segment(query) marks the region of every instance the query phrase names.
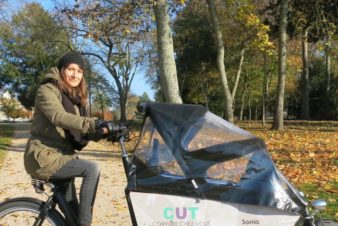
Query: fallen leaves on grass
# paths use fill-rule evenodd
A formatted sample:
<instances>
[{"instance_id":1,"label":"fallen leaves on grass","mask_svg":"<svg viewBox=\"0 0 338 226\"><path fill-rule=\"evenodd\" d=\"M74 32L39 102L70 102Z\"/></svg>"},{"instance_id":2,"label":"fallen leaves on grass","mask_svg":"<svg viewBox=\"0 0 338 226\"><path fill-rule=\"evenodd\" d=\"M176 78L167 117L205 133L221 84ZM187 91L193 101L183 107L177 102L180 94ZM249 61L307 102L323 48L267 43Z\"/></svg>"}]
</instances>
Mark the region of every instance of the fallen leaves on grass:
<instances>
[{"instance_id":1,"label":"fallen leaves on grass","mask_svg":"<svg viewBox=\"0 0 338 226\"><path fill-rule=\"evenodd\" d=\"M285 130L281 132L269 130L271 125L264 127L258 122L253 122L239 123L240 127L248 130L264 140L271 155L277 166L286 176L290 180L295 184L310 183L315 183L323 189L330 192L338 192L337 188L328 187L329 182L338 181L338 122L289 121L291 122L285 122Z\"/></svg>"}]
</instances>

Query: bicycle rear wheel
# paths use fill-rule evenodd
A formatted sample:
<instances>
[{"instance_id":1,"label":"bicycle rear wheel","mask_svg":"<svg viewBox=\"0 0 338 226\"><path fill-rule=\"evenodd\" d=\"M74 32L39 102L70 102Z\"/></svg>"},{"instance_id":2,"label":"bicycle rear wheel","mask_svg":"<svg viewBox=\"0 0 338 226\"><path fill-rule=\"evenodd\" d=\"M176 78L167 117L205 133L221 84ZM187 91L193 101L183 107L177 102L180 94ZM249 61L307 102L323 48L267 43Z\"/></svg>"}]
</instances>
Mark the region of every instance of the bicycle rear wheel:
<instances>
[{"instance_id":1,"label":"bicycle rear wheel","mask_svg":"<svg viewBox=\"0 0 338 226\"><path fill-rule=\"evenodd\" d=\"M43 202L39 200L31 198L16 198L14 199L8 200L0 204L0 226L15 226L19 225L26 226L32 226L36 220L43 207ZM43 226L65 226L63 218L61 214L54 209L49 211L42 225Z\"/></svg>"}]
</instances>

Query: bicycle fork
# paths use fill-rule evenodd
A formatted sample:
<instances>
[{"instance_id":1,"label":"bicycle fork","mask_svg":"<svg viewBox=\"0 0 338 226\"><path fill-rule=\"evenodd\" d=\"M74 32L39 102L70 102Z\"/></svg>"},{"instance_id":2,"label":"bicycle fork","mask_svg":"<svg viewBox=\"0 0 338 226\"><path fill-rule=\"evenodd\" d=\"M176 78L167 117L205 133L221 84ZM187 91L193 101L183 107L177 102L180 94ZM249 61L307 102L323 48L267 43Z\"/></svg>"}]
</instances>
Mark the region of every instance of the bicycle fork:
<instances>
[{"instance_id":1,"label":"bicycle fork","mask_svg":"<svg viewBox=\"0 0 338 226\"><path fill-rule=\"evenodd\" d=\"M48 214L49 210L50 210L56 207L54 206L56 205L53 199L53 196L50 196L47 200L42 207L42 208L40 212L33 225L34 226L41 226L43 223L45 219Z\"/></svg>"}]
</instances>

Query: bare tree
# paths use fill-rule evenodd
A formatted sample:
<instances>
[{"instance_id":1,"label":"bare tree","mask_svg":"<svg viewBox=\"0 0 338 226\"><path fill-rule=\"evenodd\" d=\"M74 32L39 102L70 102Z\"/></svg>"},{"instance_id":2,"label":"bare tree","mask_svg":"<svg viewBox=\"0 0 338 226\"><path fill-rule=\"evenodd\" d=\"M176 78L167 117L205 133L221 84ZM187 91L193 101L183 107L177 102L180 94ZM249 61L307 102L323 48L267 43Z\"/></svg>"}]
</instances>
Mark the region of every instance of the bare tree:
<instances>
[{"instance_id":1,"label":"bare tree","mask_svg":"<svg viewBox=\"0 0 338 226\"><path fill-rule=\"evenodd\" d=\"M86 1L76 2L75 6L71 8L64 6L60 7L59 11L66 15L61 18L62 23L68 24L68 29L74 36L73 38L78 42L82 42L80 48L83 54L95 57L108 71L114 80L119 94L119 99L121 116L120 120L125 121L126 117L128 94L129 94L131 85L137 69L143 58L142 44L140 44L143 36L146 32L147 22L145 21L147 17L142 13L142 7L136 3L128 1L102 1Z\"/></svg>"}]
</instances>

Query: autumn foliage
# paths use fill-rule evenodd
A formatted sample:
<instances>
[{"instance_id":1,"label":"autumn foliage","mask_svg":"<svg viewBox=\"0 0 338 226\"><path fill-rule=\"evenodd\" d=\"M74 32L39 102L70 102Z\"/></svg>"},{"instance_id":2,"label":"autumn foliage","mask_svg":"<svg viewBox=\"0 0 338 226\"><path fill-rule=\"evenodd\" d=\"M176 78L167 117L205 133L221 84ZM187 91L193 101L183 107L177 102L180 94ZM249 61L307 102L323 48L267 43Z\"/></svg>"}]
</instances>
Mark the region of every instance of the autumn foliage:
<instances>
[{"instance_id":1,"label":"autumn foliage","mask_svg":"<svg viewBox=\"0 0 338 226\"><path fill-rule=\"evenodd\" d=\"M306 196L310 201L320 198L325 198L329 205L327 216L331 218L333 217L338 219L338 204L337 200L338 196L338 121L285 121L285 130L280 132L270 130L271 123L263 127L261 122L250 122L243 122L239 123L240 127L248 130L264 140L271 155L277 166L289 180L301 190L305 190Z\"/></svg>"},{"instance_id":2,"label":"autumn foliage","mask_svg":"<svg viewBox=\"0 0 338 226\"><path fill-rule=\"evenodd\" d=\"M258 124L245 123L241 124L256 135L264 139L271 154L279 169L281 170L295 183L307 181L307 182L324 183L333 180L338 180L338 169L337 165L338 149L337 143L338 139L338 123L331 122L310 122L306 123L302 122L286 122L287 129L285 131L281 132L272 131L267 128L259 128ZM303 172L305 168L307 172Z\"/></svg>"}]
</instances>

